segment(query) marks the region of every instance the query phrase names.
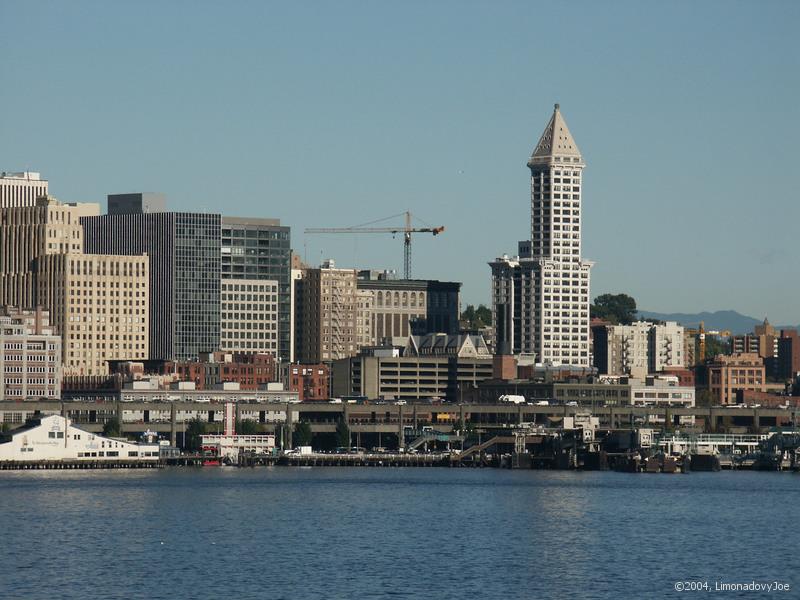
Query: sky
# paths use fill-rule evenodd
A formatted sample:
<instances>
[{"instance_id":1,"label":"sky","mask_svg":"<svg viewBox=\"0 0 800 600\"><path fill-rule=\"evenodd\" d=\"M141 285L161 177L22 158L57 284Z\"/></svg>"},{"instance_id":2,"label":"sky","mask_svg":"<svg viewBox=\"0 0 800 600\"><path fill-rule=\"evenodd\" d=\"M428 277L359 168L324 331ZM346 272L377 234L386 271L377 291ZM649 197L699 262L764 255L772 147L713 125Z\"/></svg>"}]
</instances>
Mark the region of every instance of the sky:
<instances>
[{"instance_id":1,"label":"sky","mask_svg":"<svg viewBox=\"0 0 800 600\"><path fill-rule=\"evenodd\" d=\"M292 248L311 265L332 257L338 266L402 270L402 239L383 234L310 235L305 227L349 227L411 210L423 224L447 227L439 237L417 233L413 242L413 276L463 282L462 304L490 302L490 262L530 236L530 180L526 163L557 102L587 162L583 184L583 256L593 261L592 295L623 292L633 296L641 309L668 312L732 309L776 323L800 323L797 229L800 213L796 180L800 131L800 1L608 2L371 2L35 1L0 0L0 171L34 170L50 181L50 193L64 201L104 202L107 194L140 191L165 192L170 209L279 219L292 228Z\"/></svg>"}]
</instances>

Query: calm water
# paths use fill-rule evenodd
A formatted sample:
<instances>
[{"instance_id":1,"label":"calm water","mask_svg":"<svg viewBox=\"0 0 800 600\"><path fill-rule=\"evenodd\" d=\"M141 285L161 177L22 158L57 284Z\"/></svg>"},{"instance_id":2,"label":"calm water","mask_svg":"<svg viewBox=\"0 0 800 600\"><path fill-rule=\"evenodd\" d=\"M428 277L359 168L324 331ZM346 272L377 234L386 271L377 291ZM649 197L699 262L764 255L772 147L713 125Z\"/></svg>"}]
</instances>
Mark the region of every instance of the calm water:
<instances>
[{"instance_id":1,"label":"calm water","mask_svg":"<svg viewBox=\"0 0 800 600\"><path fill-rule=\"evenodd\" d=\"M771 593L768 597L800 597L800 547L796 536L800 504L800 475L749 472L672 475L454 469L263 468L246 470L205 468L155 471L0 473L0 597L5 598L464 598L648 598L696 596L697 592L674 593L674 582L684 580L785 582L794 588L788 593ZM758 592L726 592L721 597L758 597Z\"/></svg>"}]
</instances>

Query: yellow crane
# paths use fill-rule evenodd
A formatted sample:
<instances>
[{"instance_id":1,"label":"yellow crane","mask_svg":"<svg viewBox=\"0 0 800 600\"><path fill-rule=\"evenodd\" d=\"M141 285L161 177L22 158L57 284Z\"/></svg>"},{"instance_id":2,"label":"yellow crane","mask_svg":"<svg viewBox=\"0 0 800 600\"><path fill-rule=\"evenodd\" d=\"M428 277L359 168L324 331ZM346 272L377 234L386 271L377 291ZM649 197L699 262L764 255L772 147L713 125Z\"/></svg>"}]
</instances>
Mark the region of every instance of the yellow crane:
<instances>
[{"instance_id":1,"label":"yellow crane","mask_svg":"<svg viewBox=\"0 0 800 600\"><path fill-rule=\"evenodd\" d=\"M411 241L413 233L430 233L435 237L445 230L445 226L433 227L412 227L412 215L409 210L402 213L357 226L340 228L305 228L305 234L332 234L347 233L351 234L372 233L390 233L394 236L399 233L403 233L404 245L404 279L411 279ZM367 227L373 224L403 216L405 217L405 225L377 227Z\"/></svg>"},{"instance_id":2,"label":"yellow crane","mask_svg":"<svg viewBox=\"0 0 800 600\"><path fill-rule=\"evenodd\" d=\"M703 363L705 359L706 345L706 334L723 337L731 337L731 330L724 330L720 331L714 330L707 331L704 326L704 322L700 321L698 329L688 328L684 332L694 337L697 341L697 351L695 357L695 364L699 365Z\"/></svg>"}]
</instances>

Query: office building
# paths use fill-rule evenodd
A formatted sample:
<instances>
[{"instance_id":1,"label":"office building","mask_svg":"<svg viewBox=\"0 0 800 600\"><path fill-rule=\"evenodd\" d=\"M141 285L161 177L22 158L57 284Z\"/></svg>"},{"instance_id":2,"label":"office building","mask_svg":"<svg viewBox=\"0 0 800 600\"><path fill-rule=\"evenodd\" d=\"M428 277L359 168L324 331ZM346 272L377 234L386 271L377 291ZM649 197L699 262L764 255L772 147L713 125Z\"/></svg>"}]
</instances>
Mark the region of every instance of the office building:
<instances>
[{"instance_id":1,"label":"office building","mask_svg":"<svg viewBox=\"0 0 800 600\"><path fill-rule=\"evenodd\" d=\"M431 280L401 280L394 278L394 272L359 271L357 285L360 295L364 298L362 312L364 321L363 328L368 334L362 345L378 345L396 338L406 339L410 335L424 335L430 333L457 334L459 327L460 303L460 283Z\"/></svg>"},{"instance_id":2,"label":"office building","mask_svg":"<svg viewBox=\"0 0 800 600\"><path fill-rule=\"evenodd\" d=\"M148 323L149 319L148 294L149 260L147 256L117 256L73 253L45 255L37 260L37 297L50 312L51 322L61 334L64 375L104 375L108 373L108 360L142 360L148 356L149 344Z\"/></svg>"},{"instance_id":3,"label":"office building","mask_svg":"<svg viewBox=\"0 0 800 600\"><path fill-rule=\"evenodd\" d=\"M42 304L37 298L35 276L38 259L46 255L59 254L81 254L83 250L83 234L79 219L84 216L99 215L100 211L99 203L65 204L50 196L37 198L32 205L9 208L0 208L0 305L9 305L30 309Z\"/></svg>"},{"instance_id":4,"label":"office building","mask_svg":"<svg viewBox=\"0 0 800 600\"><path fill-rule=\"evenodd\" d=\"M364 396L370 399L397 400L408 400L439 399L453 402L467 400L478 384L492 377L493 370L491 354L480 336L439 334L424 336L410 336L404 347L364 348L358 356L334 361L332 370L333 396Z\"/></svg>"},{"instance_id":5,"label":"office building","mask_svg":"<svg viewBox=\"0 0 800 600\"><path fill-rule=\"evenodd\" d=\"M164 360L196 360L202 352L214 352L220 348L220 262L221 218L219 214L175 212L143 212L159 208L158 195L126 194L109 197L109 206L114 206L115 213L81 219L84 231L84 250L90 253L123 255L147 253L150 258L150 358Z\"/></svg>"},{"instance_id":6,"label":"office building","mask_svg":"<svg viewBox=\"0 0 800 600\"><path fill-rule=\"evenodd\" d=\"M221 324L220 347L222 351L269 353L275 357L279 357L278 346L279 342L278 335L278 292L279 286L277 281L261 279L223 279L221 281L221 307L220 320Z\"/></svg>"},{"instance_id":7,"label":"office building","mask_svg":"<svg viewBox=\"0 0 800 600\"><path fill-rule=\"evenodd\" d=\"M0 308L0 399L22 400L27 399L60 399L62 375L61 338L55 328L50 325L48 312L41 309L31 310L22 310L8 306Z\"/></svg>"},{"instance_id":8,"label":"office building","mask_svg":"<svg viewBox=\"0 0 800 600\"><path fill-rule=\"evenodd\" d=\"M35 206L37 199L48 195L48 181L41 179L40 173L34 172L1 172L0 177L0 208Z\"/></svg>"},{"instance_id":9,"label":"office building","mask_svg":"<svg viewBox=\"0 0 800 600\"><path fill-rule=\"evenodd\" d=\"M158 193L130 193L126 194L112 194L107 196L107 214L129 214L166 212L166 199L164 194Z\"/></svg>"},{"instance_id":10,"label":"office building","mask_svg":"<svg viewBox=\"0 0 800 600\"><path fill-rule=\"evenodd\" d=\"M269 349L285 362L291 359L291 316L292 312L290 275L291 263L290 228L281 225L278 219L241 218L237 217L222 217L221 224L221 280L242 280L263 281L265 285L277 285L277 302L271 302L277 306L277 327L270 331L275 334L275 348Z\"/></svg>"},{"instance_id":11,"label":"office building","mask_svg":"<svg viewBox=\"0 0 800 600\"><path fill-rule=\"evenodd\" d=\"M304 271L307 267L300 262L294 254L291 262L293 265L290 274L290 361L295 362L299 355L299 343L302 324L298 323L298 317L300 305L298 294L301 290Z\"/></svg>"},{"instance_id":12,"label":"office building","mask_svg":"<svg viewBox=\"0 0 800 600\"><path fill-rule=\"evenodd\" d=\"M510 258L506 255L490 263L492 270L492 306L496 352L533 354L541 364L590 366L589 337L589 298L591 262L581 259L582 171L586 165L557 104L554 112L527 164L531 172L531 239L518 243L518 257Z\"/></svg>"}]
</instances>

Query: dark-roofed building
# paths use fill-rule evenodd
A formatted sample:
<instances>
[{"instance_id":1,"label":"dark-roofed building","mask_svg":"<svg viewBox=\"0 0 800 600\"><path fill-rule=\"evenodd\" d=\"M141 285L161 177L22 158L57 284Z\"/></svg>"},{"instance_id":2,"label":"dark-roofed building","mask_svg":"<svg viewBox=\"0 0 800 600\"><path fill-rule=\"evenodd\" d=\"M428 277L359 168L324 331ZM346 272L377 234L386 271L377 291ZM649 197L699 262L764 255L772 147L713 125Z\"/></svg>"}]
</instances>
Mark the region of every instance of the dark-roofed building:
<instances>
[{"instance_id":1,"label":"dark-roofed building","mask_svg":"<svg viewBox=\"0 0 800 600\"><path fill-rule=\"evenodd\" d=\"M390 346L366 348L357 356L333 362L333 395L338 397L345 396L364 396L371 399L404 400L443 399L450 402L456 402L466 398L479 383L492 377L494 363L482 336L434 334L423 336L411 336L403 347Z\"/></svg>"}]
</instances>

